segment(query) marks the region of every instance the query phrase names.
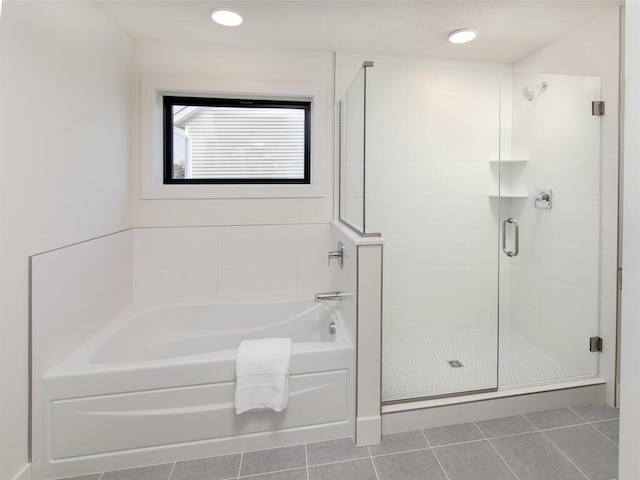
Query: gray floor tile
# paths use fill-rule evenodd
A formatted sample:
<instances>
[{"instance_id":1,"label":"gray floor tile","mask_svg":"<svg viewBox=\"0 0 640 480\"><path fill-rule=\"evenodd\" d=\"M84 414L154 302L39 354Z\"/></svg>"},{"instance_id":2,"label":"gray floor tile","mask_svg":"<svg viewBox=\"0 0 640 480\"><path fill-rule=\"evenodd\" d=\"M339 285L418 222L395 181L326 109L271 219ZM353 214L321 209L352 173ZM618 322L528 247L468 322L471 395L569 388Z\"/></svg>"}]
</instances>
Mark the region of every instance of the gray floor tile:
<instances>
[{"instance_id":1,"label":"gray floor tile","mask_svg":"<svg viewBox=\"0 0 640 480\"><path fill-rule=\"evenodd\" d=\"M379 456L374 458L374 462L379 480L446 480L446 477L431 449L424 450Z\"/></svg>"},{"instance_id":2,"label":"gray floor tile","mask_svg":"<svg viewBox=\"0 0 640 480\"><path fill-rule=\"evenodd\" d=\"M535 431L535 428L522 416L511 416L513 417L508 417L476 422L477 427L489 438L525 433Z\"/></svg>"},{"instance_id":3,"label":"gray floor tile","mask_svg":"<svg viewBox=\"0 0 640 480\"><path fill-rule=\"evenodd\" d=\"M173 467L172 462L167 464L156 465L106 472L102 475L102 480L167 480Z\"/></svg>"},{"instance_id":4,"label":"gray floor tile","mask_svg":"<svg viewBox=\"0 0 640 480\"><path fill-rule=\"evenodd\" d=\"M539 429L542 430L546 429L562 427L584 423L584 420L582 419L571 410L567 408L563 409L553 410L533 413L524 415Z\"/></svg>"},{"instance_id":5,"label":"gray floor tile","mask_svg":"<svg viewBox=\"0 0 640 480\"><path fill-rule=\"evenodd\" d=\"M357 459L370 456L367 447L356 447L352 438L343 439L307 444L307 460L309 465L316 465L326 463Z\"/></svg>"},{"instance_id":6,"label":"gray floor tile","mask_svg":"<svg viewBox=\"0 0 640 480\"><path fill-rule=\"evenodd\" d=\"M581 472L573 465L540 433L533 433L507 437L497 438L490 441L520 480L585 480Z\"/></svg>"},{"instance_id":7,"label":"gray floor tile","mask_svg":"<svg viewBox=\"0 0 640 480\"><path fill-rule=\"evenodd\" d=\"M439 446L476 440L484 439L483 435L473 423L465 423L454 425L425 429L424 432L431 446Z\"/></svg>"},{"instance_id":8,"label":"gray floor tile","mask_svg":"<svg viewBox=\"0 0 640 480\"><path fill-rule=\"evenodd\" d=\"M376 445L369 447L372 455L380 455L427 448L429 447L421 431L417 430L417 431L406 432L397 434L385 435L382 438L382 442L380 445Z\"/></svg>"},{"instance_id":9,"label":"gray floor tile","mask_svg":"<svg viewBox=\"0 0 640 480\"><path fill-rule=\"evenodd\" d=\"M572 410L589 422L619 418L619 409L611 407L607 405L591 405L589 406L573 407Z\"/></svg>"},{"instance_id":10,"label":"gray floor tile","mask_svg":"<svg viewBox=\"0 0 640 480\"><path fill-rule=\"evenodd\" d=\"M250 452L244 454L242 461L240 476L246 476L292 469L306 467L306 458L304 445L298 445L296 446L286 447Z\"/></svg>"},{"instance_id":11,"label":"gray floor tile","mask_svg":"<svg viewBox=\"0 0 640 480\"><path fill-rule=\"evenodd\" d=\"M186 461L177 462L171 475L171 480L225 480L238 477L241 454L234 455L230 455Z\"/></svg>"},{"instance_id":12,"label":"gray floor tile","mask_svg":"<svg viewBox=\"0 0 640 480\"><path fill-rule=\"evenodd\" d=\"M615 443L619 445L619 418L614 420L610 420L594 423L591 425L594 427L611 440Z\"/></svg>"},{"instance_id":13,"label":"gray floor tile","mask_svg":"<svg viewBox=\"0 0 640 480\"><path fill-rule=\"evenodd\" d=\"M449 479L450 480L513 480L516 478L510 471L506 465L490 445L487 440L434 448L433 450L440 461Z\"/></svg>"},{"instance_id":14,"label":"gray floor tile","mask_svg":"<svg viewBox=\"0 0 640 480\"><path fill-rule=\"evenodd\" d=\"M309 467L309 480L377 480L376 475L371 458L336 463L317 466Z\"/></svg>"},{"instance_id":15,"label":"gray floor tile","mask_svg":"<svg viewBox=\"0 0 640 480\"><path fill-rule=\"evenodd\" d=\"M101 477L102 473L97 473L95 474L91 474L79 476L71 477L60 479L57 480L97 480Z\"/></svg>"},{"instance_id":16,"label":"gray floor tile","mask_svg":"<svg viewBox=\"0 0 640 480\"><path fill-rule=\"evenodd\" d=\"M307 480L307 473L306 468L291 470L280 472L270 473L246 477L241 477L239 478L250 480Z\"/></svg>"},{"instance_id":17,"label":"gray floor tile","mask_svg":"<svg viewBox=\"0 0 640 480\"><path fill-rule=\"evenodd\" d=\"M589 425L578 425L544 432L545 436L551 441L582 471L592 480L609 480L617 477L618 467L618 449L597 431Z\"/></svg>"}]
</instances>

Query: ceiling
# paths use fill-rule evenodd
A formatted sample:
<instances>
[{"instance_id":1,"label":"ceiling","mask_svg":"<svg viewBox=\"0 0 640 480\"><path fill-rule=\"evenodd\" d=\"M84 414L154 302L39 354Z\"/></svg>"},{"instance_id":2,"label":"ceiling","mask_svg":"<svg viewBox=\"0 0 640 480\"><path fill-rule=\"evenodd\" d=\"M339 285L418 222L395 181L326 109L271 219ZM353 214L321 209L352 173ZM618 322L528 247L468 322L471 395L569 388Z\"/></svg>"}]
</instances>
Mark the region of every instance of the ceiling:
<instances>
[{"instance_id":1,"label":"ceiling","mask_svg":"<svg viewBox=\"0 0 640 480\"><path fill-rule=\"evenodd\" d=\"M134 38L173 41L202 42L224 46L297 49L459 59L511 63L539 49L617 7L618 1L469 1L339 0L288 0L234 1L146 0L140 1L102 0L95 3ZM209 17L210 10L223 6L241 12L245 23L232 29L214 24ZM479 32L478 38L469 44L453 46L447 42L447 33L458 28L472 28Z\"/></svg>"}]
</instances>

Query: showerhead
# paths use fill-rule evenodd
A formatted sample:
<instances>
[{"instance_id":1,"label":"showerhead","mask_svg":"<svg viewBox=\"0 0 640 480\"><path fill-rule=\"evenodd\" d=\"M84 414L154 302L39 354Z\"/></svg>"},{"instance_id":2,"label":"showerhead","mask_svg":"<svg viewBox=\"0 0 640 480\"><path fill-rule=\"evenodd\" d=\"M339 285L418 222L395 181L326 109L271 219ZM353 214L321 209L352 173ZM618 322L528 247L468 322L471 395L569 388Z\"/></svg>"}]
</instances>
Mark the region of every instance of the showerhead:
<instances>
[{"instance_id":1,"label":"showerhead","mask_svg":"<svg viewBox=\"0 0 640 480\"><path fill-rule=\"evenodd\" d=\"M523 96L529 101L533 101L536 96L541 93L547 90L548 86L546 82L542 82L532 87L523 87L522 92Z\"/></svg>"}]
</instances>

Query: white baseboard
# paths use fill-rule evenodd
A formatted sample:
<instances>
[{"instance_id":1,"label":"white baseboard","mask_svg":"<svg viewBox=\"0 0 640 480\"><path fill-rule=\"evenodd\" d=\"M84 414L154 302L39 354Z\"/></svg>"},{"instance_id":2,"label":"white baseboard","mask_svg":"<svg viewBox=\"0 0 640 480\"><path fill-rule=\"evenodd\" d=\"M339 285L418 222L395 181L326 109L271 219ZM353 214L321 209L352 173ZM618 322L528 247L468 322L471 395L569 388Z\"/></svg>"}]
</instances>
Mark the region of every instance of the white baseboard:
<instances>
[{"instance_id":1,"label":"white baseboard","mask_svg":"<svg viewBox=\"0 0 640 480\"><path fill-rule=\"evenodd\" d=\"M31 463L26 464L23 468L12 480L31 480Z\"/></svg>"}]
</instances>

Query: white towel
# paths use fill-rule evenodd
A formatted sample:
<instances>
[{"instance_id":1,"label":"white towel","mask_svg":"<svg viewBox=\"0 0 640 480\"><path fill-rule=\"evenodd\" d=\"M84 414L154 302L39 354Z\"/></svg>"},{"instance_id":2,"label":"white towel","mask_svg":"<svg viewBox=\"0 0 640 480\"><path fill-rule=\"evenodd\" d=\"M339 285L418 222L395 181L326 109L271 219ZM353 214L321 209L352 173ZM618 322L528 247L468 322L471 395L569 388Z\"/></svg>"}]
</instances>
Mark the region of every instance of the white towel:
<instances>
[{"instance_id":1,"label":"white towel","mask_svg":"<svg viewBox=\"0 0 640 480\"><path fill-rule=\"evenodd\" d=\"M277 412L281 412L287 408L288 403L291 350L291 338L268 338L264 339L242 341L238 349L236 364L236 381L235 400L236 414L256 409L271 409Z\"/></svg>"}]
</instances>

